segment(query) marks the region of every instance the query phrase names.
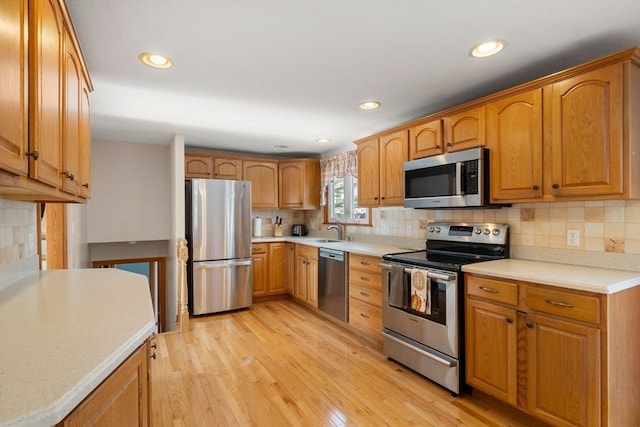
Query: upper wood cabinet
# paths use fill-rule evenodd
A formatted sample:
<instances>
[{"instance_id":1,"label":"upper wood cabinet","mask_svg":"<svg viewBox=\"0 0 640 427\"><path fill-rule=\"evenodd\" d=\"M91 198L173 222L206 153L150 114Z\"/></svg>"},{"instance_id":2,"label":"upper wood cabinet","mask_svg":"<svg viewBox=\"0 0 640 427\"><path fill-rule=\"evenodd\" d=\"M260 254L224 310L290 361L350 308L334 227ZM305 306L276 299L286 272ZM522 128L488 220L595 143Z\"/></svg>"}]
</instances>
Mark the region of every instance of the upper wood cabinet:
<instances>
[{"instance_id":1,"label":"upper wood cabinet","mask_svg":"<svg viewBox=\"0 0 640 427\"><path fill-rule=\"evenodd\" d=\"M189 153L185 155L185 178L197 178L214 179L214 172L213 157L206 154L199 154Z\"/></svg>"},{"instance_id":2,"label":"upper wood cabinet","mask_svg":"<svg viewBox=\"0 0 640 427\"><path fill-rule=\"evenodd\" d=\"M13 25L5 25L0 33L0 49L2 56L0 63L0 103L0 168L22 175L28 175L28 161L25 154L28 149L28 17L28 0L15 0L0 2L0 16L6 21Z\"/></svg>"},{"instance_id":3,"label":"upper wood cabinet","mask_svg":"<svg viewBox=\"0 0 640 427\"><path fill-rule=\"evenodd\" d=\"M411 160L442 154L444 149L443 144L443 133L442 120L438 119L423 124L412 127L409 130L409 159Z\"/></svg>"},{"instance_id":4,"label":"upper wood cabinet","mask_svg":"<svg viewBox=\"0 0 640 427\"><path fill-rule=\"evenodd\" d=\"M252 207L255 209L278 209L278 161L263 161L243 160L243 179L251 181L252 187Z\"/></svg>"},{"instance_id":5,"label":"upper wood cabinet","mask_svg":"<svg viewBox=\"0 0 640 427\"><path fill-rule=\"evenodd\" d=\"M500 202L507 200L522 200L542 197L543 185L543 144L542 89L534 90L491 103L487 105L487 137L490 149L491 179L491 201Z\"/></svg>"},{"instance_id":6,"label":"upper wood cabinet","mask_svg":"<svg viewBox=\"0 0 640 427\"><path fill-rule=\"evenodd\" d=\"M623 184L623 139L624 135L623 120L623 64L616 64L555 83L551 87L551 138L550 145L551 177L548 192L554 196L577 196L622 195L624 191Z\"/></svg>"},{"instance_id":7,"label":"upper wood cabinet","mask_svg":"<svg viewBox=\"0 0 640 427\"><path fill-rule=\"evenodd\" d=\"M444 118L445 151L448 152L458 151L471 148L481 147L486 145L485 124L485 106L480 106Z\"/></svg>"},{"instance_id":8,"label":"upper wood cabinet","mask_svg":"<svg viewBox=\"0 0 640 427\"><path fill-rule=\"evenodd\" d=\"M318 160L310 159L301 159L299 160L287 160L279 162L279 189L278 194L279 200L278 204L280 209L318 209L320 202L319 198L320 192L320 168Z\"/></svg>"},{"instance_id":9,"label":"upper wood cabinet","mask_svg":"<svg viewBox=\"0 0 640 427\"><path fill-rule=\"evenodd\" d=\"M404 197L403 186L404 175L403 168L404 162L408 160L409 147L407 130L400 130L380 137L357 141L358 179L358 206L402 206Z\"/></svg>"},{"instance_id":10,"label":"upper wood cabinet","mask_svg":"<svg viewBox=\"0 0 640 427\"><path fill-rule=\"evenodd\" d=\"M81 202L90 196L90 167L86 165L90 156L90 129L88 96L92 88L64 0L16 0L3 3L0 7L5 29L0 36L0 49L3 58L0 68L2 74L0 108L0 191L2 197L23 200L60 202L69 201Z\"/></svg>"},{"instance_id":11,"label":"upper wood cabinet","mask_svg":"<svg viewBox=\"0 0 640 427\"><path fill-rule=\"evenodd\" d=\"M213 158L213 177L217 179L242 180L242 160L235 158Z\"/></svg>"}]
</instances>

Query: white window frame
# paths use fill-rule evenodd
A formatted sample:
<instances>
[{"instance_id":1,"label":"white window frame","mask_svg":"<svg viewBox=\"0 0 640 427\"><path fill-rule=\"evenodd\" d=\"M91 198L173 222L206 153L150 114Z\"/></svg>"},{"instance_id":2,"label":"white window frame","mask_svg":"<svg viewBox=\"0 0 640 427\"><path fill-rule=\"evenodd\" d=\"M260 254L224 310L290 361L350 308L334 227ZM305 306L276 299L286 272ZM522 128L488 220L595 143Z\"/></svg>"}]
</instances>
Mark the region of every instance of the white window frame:
<instances>
[{"instance_id":1,"label":"white window frame","mask_svg":"<svg viewBox=\"0 0 640 427\"><path fill-rule=\"evenodd\" d=\"M370 225L370 220L371 210L368 208L358 208L357 203L357 177L349 174L342 178L333 177L330 181L328 186L327 193L328 204L327 202L328 211L327 218L329 223L355 224L362 225ZM344 202L345 216L340 216L336 215L335 196L335 179L344 179Z\"/></svg>"}]
</instances>

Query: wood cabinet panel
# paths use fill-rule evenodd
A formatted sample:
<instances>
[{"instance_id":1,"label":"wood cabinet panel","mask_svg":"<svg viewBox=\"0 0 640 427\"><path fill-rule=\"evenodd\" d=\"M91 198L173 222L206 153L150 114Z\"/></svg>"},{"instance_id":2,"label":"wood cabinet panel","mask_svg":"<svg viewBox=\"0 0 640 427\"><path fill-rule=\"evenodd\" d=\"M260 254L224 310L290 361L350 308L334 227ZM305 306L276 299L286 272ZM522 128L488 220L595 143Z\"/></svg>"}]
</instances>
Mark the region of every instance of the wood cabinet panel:
<instances>
[{"instance_id":1,"label":"wood cabinet panel","mask_svg":"<svg viewBox=\"0 0 640 427\"><path fill-rule=\"evenodd\" d=\"M359 285L355 284L357 282L351 282L349 285L349 297L356 299L376 307L381 307L382 295L382 291Z\"/></svg>"},{"instance_id":2,"label":"wood cabinet panel","mask_svg":"<svg viewBox=\"0 0 640 427\"><path fill-rule=\"evenodd\" d=\"M291 243L285 243L285 285L287 293L294 296L294 287L296 278L295 275L295 271L296 267L295 262L295 244Z\"/></svg>"},{"instance_id":3,"label":"wood cabinet panel","mask_svg":"<svg viewBox=\"0 0 640 427\"><path fill-rule=\"evenodd\" d=\"M382 329L382 290L381 286L382 280L380 264L381 258L351 253L349 253L349 325L366 335L379 341L382 341L382 336L380 332Z\"/></svg>"},{"instance_id":4,"label":"wood cabinet panel","mask_svg":"<svg viewBox=\"0 0 640 427\"><path fill-rule=\"evenodd\" d=\"M358 180L358 206L366 207L367 206L379 206L380 191L379 186L380 179L378 138L372 138L367 140L359 142L357 148Z\"/></svg>"},{"instance_id":5,"label":"wood cabinet panel","mask_svg":"<svg viewBox=\"0 0 640 427\"><path fill-rule=\"evenodd\" d=\"M80 175L79 179L82 189L82 197L87 199L91 197L91 130L89 89L86 82L82 81L80 107L80 139L79 143Z\"/></svg>"},{"instance_id":6,"label":"wood cabinet panel","mask_svg":"<svg viewBox=\"0 0 640 427\"><path fill-rule=\"evenodd\" d=\"M408 134L406 130L403 130L387 135L380 137L379 146L380 184L380 205L389 206L402 206L404 201L404 162L408 160Z\"/></svg>"},{"instance_id":7,"label":"wood cabinet panel","mask_svg":"<svg viewBox=\"0 0 640 427\"><path fill-rule=\"evenodd\" d=\"M62 159L63 171L63 181L62 186L63 190L78 195L82 194L80 167L80 142L82 105L82 91L81 87L82 73L79 57L73 46L69 30L65 25L64 38L64 53L63 70L64 104L63 136L63 155Z\"/></svg>"},{"instance_id":8,"label":"wood cabinet panel","mask_svg":"<svg viewBox=\"0 0 640 427\"><path fill-rule=\"evenodd\" d=\"M251 182L252 186L252 208L257 209L278 209L278 162L243 160L243 179Z\"/></svg>"},{"instance_id":9,"label":"wood cabinet panel","mask_svg":"<svg viewBox=\"0 0 640 427\"><path fill-rule=\"evenodd\" d=\"M552 176L550 193L556 196L591 196L616 194L620 196L623 192L623 95L622 64L615 64L552 84L551 141L551 165Z\"/></svg>"},{"instance_id":10,"label":"wood cabinet panel","mask_svg":"<svg viewBox=\"0 0 640 427\"><path fill-rule=\"evenodd\" d=\"M443 135L442 120L439 119L423 124L409 128L409 158L410 160L442 154L444 150L443 141Z\"/></svg>"},{"instance_id":11,"label":"wood cabinet panel","mask_svg":"<svg viewBox=\"0 0 640 427\"><path fill-rule=\"evenodd\" d=\"M185 178L197 178L214 179L214 164L212 157L204 154L200 155L194 154L185 154Z\"/></svg>"},{"instance_id":12,"label":"wood cabinet panel","mask_svg":"<svg viewBox=\"0 0 640 427\"><path fill-rule=\"evenodd\" d=\"M265 295L267 293L269 273L268 272L268 243L253 243L252 246L253 280L253 291L252 293L254 297Z\"/></svg>"},{"instance_id":13,"label":"wood cabinet panel","mask_svg":"<svg viewBox=\"0 0 640 427\"><path fill-rule=\"evenodd\" d=\"M294 292L294 297L316 308L318 305L318 266L319 256L317 247L297 244L295 249L296 255L296 280Z\"/></svg>"},{"instance_id":14,"label":"wood cabinet panel","mask_svg":"<svg viewBox=\"0 0 640 427\"><path fill-rule=\"evenodd\" d=\"M214 178L219 179L242 180L242 160L238 159L226 158L213 158L213 164Z\"/></svg>"},{"instance_id":15,"label":"wood cabinet panel","mask_svg":"<svg viewBox=\"0 0 640 427\"><path fill-rule=\"evenodd\" d=\"M545 313L552 314L572 319L598 324L600 321L600 298L596 295L588 295L557 289L527 286L527 304L529 308Z\"/></svg>"},{"instance_id":16,"label":"wood cabinet panel","mask_svg":"<svg viewBox=\"0 0 640 427\"><path fill-rule=\"evenodd\" d=\"M287 280L285 271L286 249L285 243L278 242L278 243L269 243L269 252L268 263L269 269L268 294L281 294L286 292Z\"/></svg>"},{"instance_id":17,"label":"wood cabinet panel","mask_svg":"<svg viewBox=\"0 0 640 427\"><path fill-rule=\"evenodd\" d=\"M26 176L28 172L28 162L26 154L28 147L28 0L3 1L0 5L0 15L5 20L16 25L4 25L0 38L0 77L0 118L0 168Z\"/></svg>"},{"instance_id":18,"label":"wood cabinet panel","mask_svg":"<svg viewBox=\"0 0 640 427\"><path fill-rule=\"evenodd\" d=\"M485 105L452 115L444 118L445 149L448 152L458 151L471 148L481 147L486 145L486 140Z\"/></svg>"},{"instance_id":19,"label":"wood cabinet panel","mask_svg":"<svg viewBox=\"0 0 640 427\"><path fill-rule=\"evenodd\" d=\"M137 426L144 427L149 425L149 395L148 344L146 343L140 347L123 363L57 426L62 427L89 426L103 427L116 426Z\"/></svg>"},{"instance_id":20,"label":"wood cabinet panel","mask_svg":"<svg viewBox=\"0 0 640 427\"><path fill-rule=\"evenodd\" d=\"M467 283L467 294L496 302L499 302L512 305L517 305L518 301L518 285L517 283L500 280L495 280L490 278L474 276L469 276Z\"/></svg>"},{"instance_id":21,"label":"wood cabinet panel","mask_svg":"<svg viewBox=\"0 0 640 427\"><path fill-rule=\"evenodd\" d=\"M306 159L288 160L279 162L279 189L278 194L279 200L278 204L280 209L318 209L320 205L320 168L318 160Z\"/></svg>"},{"instance_id":22,"label":"wood cabinet panel","mask_svg":"<svg viewBox=\"0 0 640 427\"><path fill-rule=\"evenodd\" d=\"M382 337L381 333L382 329L382 315L381 308L361 301L358 299L350 298L349 303L349 324L369 336L379 341L382 341Z\"/></svg>"},{"instance_id":23,"label":"wood cabinet panel","mask_svg":"<svg viewBox=\"0 0 640 427\"><path fill-rule=\"evenodd\" d=\"M543 138L542 89L536 89L531 91L488 104L487 109L487 137L491 151L490 155L491 171L491 199L497 202L505 200L524 200L542 198L543 186Z\"/></svg>"}]
</instances>

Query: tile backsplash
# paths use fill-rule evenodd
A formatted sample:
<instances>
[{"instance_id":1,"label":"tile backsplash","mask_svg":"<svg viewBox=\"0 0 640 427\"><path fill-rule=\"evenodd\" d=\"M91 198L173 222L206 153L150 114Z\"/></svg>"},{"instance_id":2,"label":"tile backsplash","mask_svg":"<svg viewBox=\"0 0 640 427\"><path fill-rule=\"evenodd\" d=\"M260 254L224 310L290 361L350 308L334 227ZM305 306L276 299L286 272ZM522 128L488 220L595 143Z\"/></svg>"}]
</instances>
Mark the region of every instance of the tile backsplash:
<instances>
[{"instance_id":1,"label":"tile backsplash","mask_svg":"<svg viewBox=\"0 0 640 427\"><path fill-rule=\"evenodd\" d=\"M372 209L372 227L358 226L347 226L347 234L357 241L361 235L405 237L424 240L426 224L430 221L483 222L506 223L510 225L511 241L512 248L561 250L575 258L582 256L592 257L599 253L622 254L633 263L636 258L640 270L640 201L613 200L608 201L536 203L526 204L515 204L511 207L498 209L429 210L407 209L399 207ZM310 211L307 215L307 225L314 230L323 230L322 211ZM579 237L576 246L567 246L567 230L577 230Z\"/></svg>"},{"instance_id":2,"label":"tile backsplash","mask_svg":"<svg viewBox=\"0 0 640 427\"><path fill-rule=\"evenodd\" d=\"M19 202L0 199L0 268L12 266L17 264L21 261L32 256L37 255L36 240L36 207L35 203L27 202Z\"/></svg>"}]
</instances>

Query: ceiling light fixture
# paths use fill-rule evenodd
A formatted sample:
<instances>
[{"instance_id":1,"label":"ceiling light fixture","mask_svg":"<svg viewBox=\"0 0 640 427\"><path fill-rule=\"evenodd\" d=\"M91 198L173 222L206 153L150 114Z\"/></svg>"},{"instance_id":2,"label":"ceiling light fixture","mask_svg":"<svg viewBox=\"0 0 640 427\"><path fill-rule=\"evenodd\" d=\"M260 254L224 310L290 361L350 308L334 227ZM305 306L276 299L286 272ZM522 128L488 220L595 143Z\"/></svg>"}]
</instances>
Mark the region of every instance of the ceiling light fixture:
<instances>
[{"instance_id":1,"label":"ceiling light fixture","mask_svg":"<svg viewBox=\"0 0 640 427\"><path fill-rule=\"evenodd\" d=\"M489 41L483 42L476 45L471 49L470 54L471 56L479 58L491 56L496 54L504 48L504 44L500 41L496 40L491 40Z\"/></svg>"},{"instance_id":2,"label":"ceiling light fixture","mask_svg":"<svg viewBox=\"0 0 640 427\"><path fill-rule=\"evenodd\" d=\"M327 138L320 138L315 141L318 143L330 143L331 141L331 139Z\"/></svg>"},{"instance_id":3,"label":"ceiling light fixture","mask_svg":"<svg viewBox=\"0 0 640 427\"><path fill-rule=\"evenodd\" d=\"M172 65L172 61L168 58L164 56L157 54L146 52L139 54L140 60L147 65L156 68L170 68Z\"/></svg>"},{"instance_id":4,"label":"ceiling light fixture","mask_svg":"<svg viewBox=\"0 0 640 427\"><path fill-rule=\"evenodd\" d=\"M368 110L376 109L377 108L381 106L380 102L376 101L364 101L366 102L362 102L359 106L361 109Z\"/></svg>"}]
</instances>

